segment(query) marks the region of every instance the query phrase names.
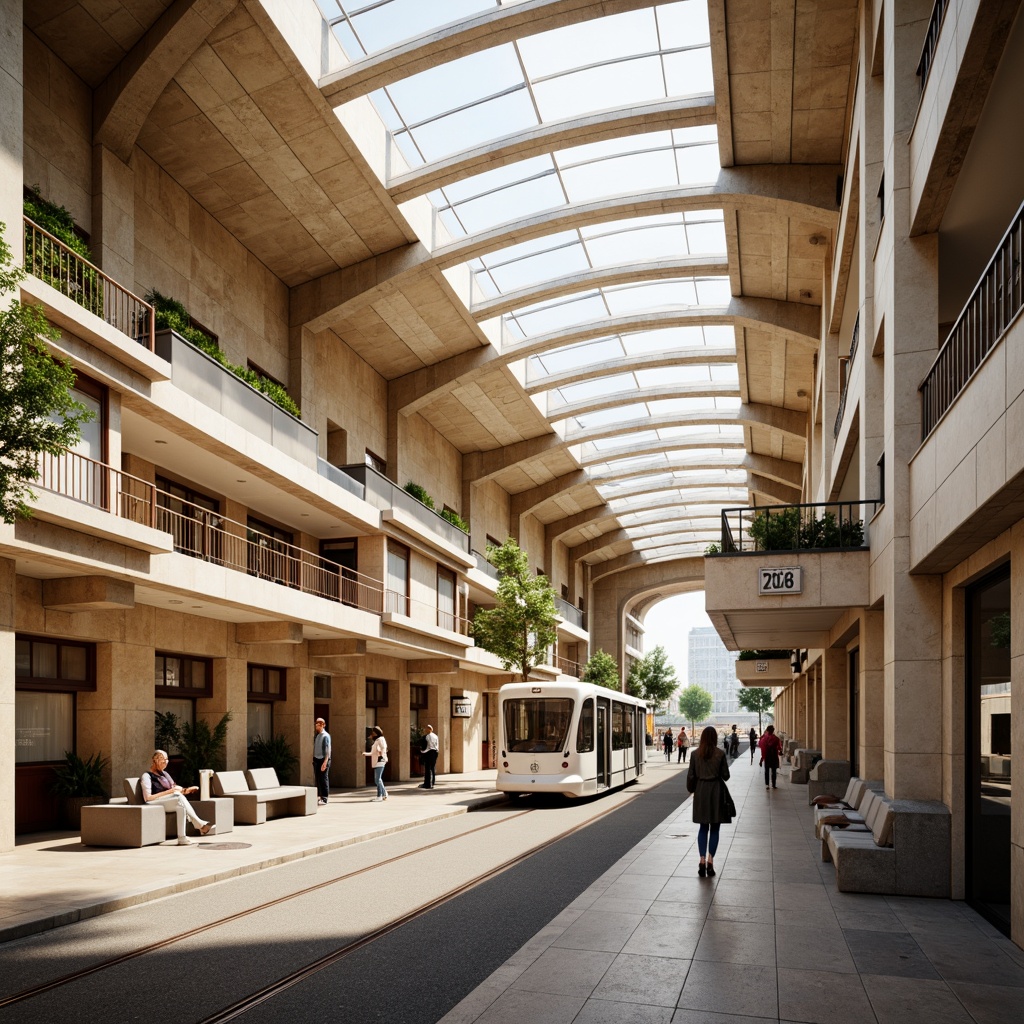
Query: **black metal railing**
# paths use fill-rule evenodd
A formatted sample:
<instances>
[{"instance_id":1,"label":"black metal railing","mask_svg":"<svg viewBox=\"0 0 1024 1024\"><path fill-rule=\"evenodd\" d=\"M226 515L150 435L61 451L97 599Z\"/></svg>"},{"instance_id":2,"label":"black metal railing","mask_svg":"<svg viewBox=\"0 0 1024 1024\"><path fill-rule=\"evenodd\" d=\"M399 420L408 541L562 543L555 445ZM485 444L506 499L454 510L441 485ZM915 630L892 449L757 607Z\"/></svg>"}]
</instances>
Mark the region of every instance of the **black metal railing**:
<instances>
[{"instance_id":1,"label":"black metal railing","mask_svg":"<svg viewBox=\"0 0 1024 1024\"><path fill-rule=\"evenodd\" d=\"M748 553L772 551L831 550L866 549L868 541L864 520L876 511L879 505L877 500L856 501L813 503L723 509L721 516L722 531L721 544L722 553Z\"/></svg>"},{"instance_id":2,"label":"black metal railing","mask_svg":"<svg viewBox=\"0 0 1024 1024\"><path fill-rule=\"evenodd\" d=\"M946 339L920 387L922 416L922 441L928 436L976 371L985 357L996 345L1021 311L1024 295L1020 270L1024 257L1024 203L1019 208L967 303Z\"/></svg>"},{"instance_id":3,"label":"black metal railing","mask_svg":"<svg viewBox=\"0 0 1024 1024\"><path fill-rule=\"evenodd\" d=\"M948 4L948 0L935 0L916 73L920 81L920 89L923 94L933 64L937 43L941 33L943 17Z\"/></svg>"},{"instance_id":4,"label":"black metal railing","mask_svg":"<svg viewBox=\"0 0 1024 1024\"><path fill-rule=\"evenodd\" d=\"M838 437L841 427L845 410L850 378L850 373L858 347L859 335L859 312L853 330L849 355L847 360L845 380L839 402L833 433L834 439Z\"/></svg>"}]
</instances>

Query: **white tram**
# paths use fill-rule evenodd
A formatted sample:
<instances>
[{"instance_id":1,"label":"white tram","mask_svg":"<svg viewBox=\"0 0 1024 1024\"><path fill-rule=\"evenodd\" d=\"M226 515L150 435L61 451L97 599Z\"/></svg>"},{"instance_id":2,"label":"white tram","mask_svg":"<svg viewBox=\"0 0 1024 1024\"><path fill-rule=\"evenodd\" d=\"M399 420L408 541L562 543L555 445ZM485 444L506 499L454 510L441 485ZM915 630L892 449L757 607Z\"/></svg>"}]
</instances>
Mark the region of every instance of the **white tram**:
<instances>
[{"instance_id":1,"label":"white tram","mask_svg":"<svg viewBox=\"0 0 1024 1024\"><path fill-rule=\"evenodd\" d=\"M509 793L562 793L568 797L593 795L630 783L643 774L645 762L646 703L627 694L586 683L547 684L529 683L504 684L499 690L497 790Z\"/></svg>"}]
</instances>

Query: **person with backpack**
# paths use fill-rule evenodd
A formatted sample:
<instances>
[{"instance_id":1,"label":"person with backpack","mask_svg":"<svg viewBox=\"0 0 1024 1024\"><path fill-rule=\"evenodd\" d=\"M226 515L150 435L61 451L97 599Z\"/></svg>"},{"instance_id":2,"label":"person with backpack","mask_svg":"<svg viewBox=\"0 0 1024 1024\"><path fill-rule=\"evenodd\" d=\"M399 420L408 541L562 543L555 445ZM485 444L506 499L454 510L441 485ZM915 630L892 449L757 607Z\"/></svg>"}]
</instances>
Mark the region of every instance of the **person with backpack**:
<instances>
[{"instance_id":1,"label":"person with backpack","mask_svg":"<svg viewBox=\"0 0 1024 1024\"><path fill-rule=\"evenodd\" d=\"M689 739L685 727L681 727L677 736L676 743L678 753L677 756L677 763L686 763L689 744Z\"/></svg>"}]
</instances>

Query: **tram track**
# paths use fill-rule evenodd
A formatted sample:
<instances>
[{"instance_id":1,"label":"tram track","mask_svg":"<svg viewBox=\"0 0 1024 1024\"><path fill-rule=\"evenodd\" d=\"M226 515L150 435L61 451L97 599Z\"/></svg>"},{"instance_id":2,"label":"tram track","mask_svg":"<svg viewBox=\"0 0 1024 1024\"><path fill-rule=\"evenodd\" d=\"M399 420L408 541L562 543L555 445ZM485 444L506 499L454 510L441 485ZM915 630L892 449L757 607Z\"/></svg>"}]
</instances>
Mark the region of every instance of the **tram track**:
<instances>
[{"instance_id":1,"label":"tram track","mask_svg":"<svg viewBox=\"0 0 1024 1024\"><path fill-rule=\"evenodd\" d=\"M503 818L351 871L202 924L79 969L0 998L0 1011L162 950L249 917L422 854L533 814L540 808L528 808ZM204 1019L200 1024L218 1024L232 1020L325 969L338 961L523 862L548 846L568 837L605 817L623 805L616 803L601 809L600 813L554 835L464 882L455 888L410 910L384 925L320 957Z\"/></svg>"}]
</instances>

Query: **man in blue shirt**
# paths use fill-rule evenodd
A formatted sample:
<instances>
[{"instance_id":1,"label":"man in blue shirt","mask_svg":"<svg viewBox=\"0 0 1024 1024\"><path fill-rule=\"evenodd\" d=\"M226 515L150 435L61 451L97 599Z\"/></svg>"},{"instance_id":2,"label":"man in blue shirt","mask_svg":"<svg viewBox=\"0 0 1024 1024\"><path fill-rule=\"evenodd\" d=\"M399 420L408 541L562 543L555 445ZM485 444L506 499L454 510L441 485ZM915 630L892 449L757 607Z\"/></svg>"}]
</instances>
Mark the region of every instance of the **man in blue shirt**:
<instances>
[{"instance_id":1,"label":"man in blue shirt","mask_svg":"<svg viewBox=\"0 0 1024 1024\"><path fill-rule=\"evenodd\" d=\"M318 805L324 805L328 802L329 790L329 771L331 756L331 738L325 727L327 722L322 718L317 718L315 722L315 730L313 756L314 771L318 796Z\"/></svg>"}]
</instances>

